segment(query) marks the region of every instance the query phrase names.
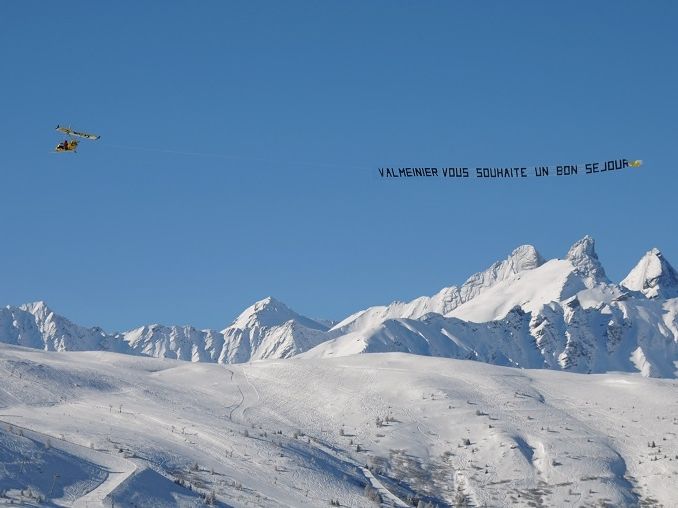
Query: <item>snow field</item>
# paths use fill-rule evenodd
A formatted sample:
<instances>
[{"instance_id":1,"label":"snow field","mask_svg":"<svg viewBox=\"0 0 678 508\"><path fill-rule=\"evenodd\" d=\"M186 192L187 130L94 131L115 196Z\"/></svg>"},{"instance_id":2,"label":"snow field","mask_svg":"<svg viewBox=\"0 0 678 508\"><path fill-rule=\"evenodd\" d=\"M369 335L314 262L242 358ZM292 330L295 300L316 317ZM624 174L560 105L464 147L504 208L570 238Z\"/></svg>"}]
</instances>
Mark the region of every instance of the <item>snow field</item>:
<instances>
[{"instance_id":1,"label":"snow field","mask_svg":"<svg viewBox=\"0 0 678 508\"><path fill-rule=\"evenodd\" d=\"M368 485L380 495L382 506L400 506L420 500L451 507L463 499L479 506L596 506L671 505L678 496L678 447L674 436L678 429L678 382L622 373L587 375L541 370L520 370L475 362L393 353L322 359L271 360L238 365L219 365L137 357L112 353L51 353L0 345L0 405L3 451L17 464L50 437L53 451L72 457L61 484L74 486L49 497L55 504L88 506L115 501L116 506L197 506L211 493L228 506L328 506L336 500L343 506L375 506ZM35 433L26 448L5 444L16 439L18 425ZM14 468L0 476L0 489L16 489ZM45 496L50 489L44 483L35 486Z\"/></svg>"}]
</instances>

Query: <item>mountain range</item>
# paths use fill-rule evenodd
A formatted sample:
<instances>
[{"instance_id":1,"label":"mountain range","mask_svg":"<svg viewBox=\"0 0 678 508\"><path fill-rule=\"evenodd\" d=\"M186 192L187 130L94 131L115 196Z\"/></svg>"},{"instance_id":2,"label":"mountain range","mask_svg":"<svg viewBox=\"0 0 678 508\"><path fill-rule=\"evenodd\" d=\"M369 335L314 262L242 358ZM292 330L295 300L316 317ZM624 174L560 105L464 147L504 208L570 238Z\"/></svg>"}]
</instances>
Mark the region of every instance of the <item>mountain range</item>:
<instances>
[{"instance_id":1,"label":"mountain range","mask_svg":"<svg viewBox=\"0 0 678 508\"><path fill-rule=\"evenodd\" d=\"M657 248L649 250L619 284L609 280L597 256L593 239L588 235L574 244L563 259L545 260L532 245L518 246L507 258L474 275L459 286L446 287L434 295L365 309L334 324L302 316L271 296L253 304L221 331L184 326L147 325L121 333L109 333L98 327L84 328L55 313L43 302L0 308L0 342L51 351L105 351L199 362L238 363L264 359L337 357L362 353L395 352L473 360L522 368L544 368L589 373L613 371L639 372L648 377L676 377L678 356L678 274Z\"/></svg>"}]
</instances>

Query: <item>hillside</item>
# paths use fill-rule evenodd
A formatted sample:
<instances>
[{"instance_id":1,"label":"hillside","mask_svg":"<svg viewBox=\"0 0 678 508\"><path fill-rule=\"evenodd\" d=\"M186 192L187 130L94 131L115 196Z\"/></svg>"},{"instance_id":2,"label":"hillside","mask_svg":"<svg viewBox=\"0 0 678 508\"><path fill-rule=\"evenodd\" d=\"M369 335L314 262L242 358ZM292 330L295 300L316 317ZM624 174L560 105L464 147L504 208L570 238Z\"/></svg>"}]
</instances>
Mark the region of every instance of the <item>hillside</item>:
<instances>
[{"instance_id":1,"label":"hillside","mask_svg":"<svg viewBox=\"0 0 678 508\"><path fill-rule=\"evenodd\" d=\"M6 466L0 473L0 489L8 499L20 500L22 489L66 505L93 506L99 501L117 506L193 506L212 493L223 506L328 506L337 499L342 506L373 507L378 494L383 506L404 506L429 502L443 508L464 500L476 506L638 506L672 506L678 494L675 478L678 473L676 381L648 379L636 374L585 375L544 370L520 370L467 361L402 354L367 354L334 359L280 360L228 366L97 352L46 352L0 345L0 421L0 453ZM52 489L56 470L60 475Z\"/></svg>"}]
</instances>

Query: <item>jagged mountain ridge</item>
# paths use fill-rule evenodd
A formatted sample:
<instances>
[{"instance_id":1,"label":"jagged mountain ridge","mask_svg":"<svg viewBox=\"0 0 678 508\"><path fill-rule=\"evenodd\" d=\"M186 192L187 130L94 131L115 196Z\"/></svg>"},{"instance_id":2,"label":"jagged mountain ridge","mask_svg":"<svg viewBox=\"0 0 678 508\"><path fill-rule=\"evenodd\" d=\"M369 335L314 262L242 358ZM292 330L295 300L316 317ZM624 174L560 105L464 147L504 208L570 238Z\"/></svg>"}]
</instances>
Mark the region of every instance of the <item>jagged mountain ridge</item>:
<instances>
[{"instance_id":1,"label":"jagged mountain ridge","mask_svg":"<svg viewBox=\"0 0 678 508\"><path fill-rule=\"evenodd\" d=\"M211 330L201 330L188 326L166 326L158 325L144 326L119 335L135 352L150 356L173 358L185 360L225 363L238 363L267 358L286 358L307 350L322 342L326 326L294 312L281 302L273 298L269 297L255 303L244 311L227 327L221 331Z\"/></svg>"},{"instance_id":2,"label":"jagged mountain ridge","mask_svg":"<svg viewBox=\"0 0 678 508\"><path fill-rule=\"evenodd\" d=\"M274 298L268 297L249 307L227 327L221 331L184 326L146 325L121 333L110 334L97 327L87 328L76 325L53 311L42 301L16 307L8 306L0 310L0 342L51 351L75 351L104 350L130 354L194 361L228 363L237 363L266 358L286 358L310 349L325 340L324 333L329 327L296 313Z\"/></svg>"},{"instance_id":3,"label":"jagged mountain ridge","mask_svg":"<svg viewBox=\"0 0 678 508\"><path fill-rule=\"evenodd\" d=\"M82 327L55 313L44 302L40 301L15 307L9 306L0 309L0 342L41 349L48 351L62 351L69 350L74 351L103 350L127 353L131 352L126 345L97 327L89 328Z\"/></svg>"},{"instance_id":4,"label":"jagged mountain ridge","mask_svg":"<svg viewBox=\"0 0 678 508\"><path fill-rule=\"evenodd\" d=\"M0 309L0 341L44 350L102 350L199 362L237 363L272 358L344 356L350 354L393 351L475 360L514 367L564 369L580 372L639 371L645 376L675 377L678 358L678 275L657 249L650 250L619 285L610 282L597 256L593 239L586 236L571 247L564 259L544 260L530 244L516 248L507 258L470 277L463 285L447 287L432 296L365 309L330 327L292 311L286 305L270 297L253 304L223 330L203 330L188 326L147 325L123 333L108 334L99 328L83 328L54 313L42 302Z\"/></svg>"},{"instance_id":5,"label":"jagged mountain ridge","mask_svg":"<svg viewBox=\"0 0 678 508\"><path fill-rule=\"evenodd\" d=\"M356 330L365 328L389 318L405 318L416 319L432 312L447 315L459 306L480 294L484 291L514 274L533 269L543 264L544 260L532 245L524 245L515 249L505 260L496 262L486 270L472 275L461 287L453 286L444 288L432 297L420 297L409 302L394 302L386 306L371 307L353 314L337 324L332 328L333 332L349 333Z\"/></svg>"},{"instance_id":6,"label":"jagged mountain ridge","mask_svg":"<svg viewBox=\"0 0 678 508\"><path fill-rule=\"evenodd\" d=\"M661 298L677 289L670 264L662 258L662 271L633 269L633 282L643 288L653 288L650 293L630 293L628 287L611 283L597 257L593 239L587 236L573 245L564 259L554 259L525 270L507 274L446 314L432 313L417 319L402 317L373 322L327 341L301 356L306 357L341 356L366 352L397 351L475 360L514 367L564 369L586 373L614 371L638 371L648 377L675 377L678 358L678 299Z\"/></svg>"}]
</instances>

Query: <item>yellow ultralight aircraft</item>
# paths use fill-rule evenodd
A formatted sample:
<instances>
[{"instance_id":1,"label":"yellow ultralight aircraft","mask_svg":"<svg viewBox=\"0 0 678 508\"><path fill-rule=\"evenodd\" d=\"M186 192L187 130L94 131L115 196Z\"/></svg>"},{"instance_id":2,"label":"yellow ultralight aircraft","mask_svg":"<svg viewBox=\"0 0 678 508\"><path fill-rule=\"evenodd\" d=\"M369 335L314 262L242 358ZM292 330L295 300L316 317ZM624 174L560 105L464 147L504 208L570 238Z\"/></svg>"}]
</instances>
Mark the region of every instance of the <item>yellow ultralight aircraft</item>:
<instances>
[{"instance_id":1,"label":"yellow ultralight aircraft","mask_svg":"<svg viewBox=\"0 0 678 508\"><path fill-rule=\"evenodd\" d=\"M78 137L86 139L95 140L99 139L100 136L92 134L75 131L69 128L57 125L56 130L68 135L70 139L67 139L60 143L55 148L55 152L76 152L79 142L77 139L71 139L74 137Z\"/></svg>"}]
</instances>

